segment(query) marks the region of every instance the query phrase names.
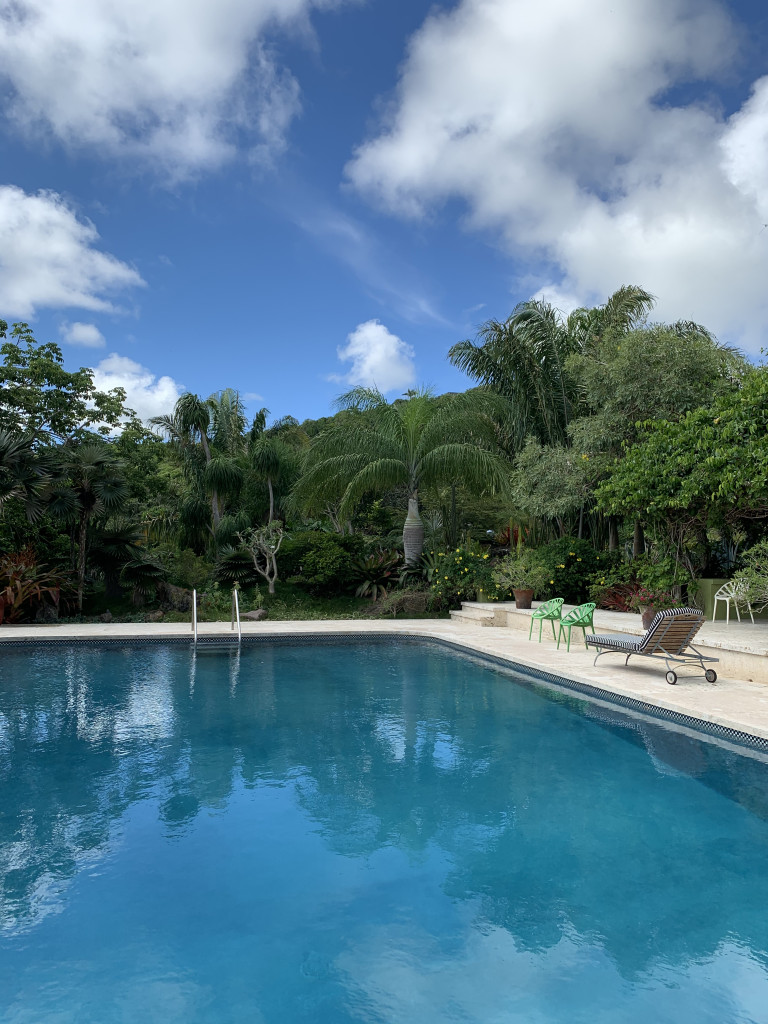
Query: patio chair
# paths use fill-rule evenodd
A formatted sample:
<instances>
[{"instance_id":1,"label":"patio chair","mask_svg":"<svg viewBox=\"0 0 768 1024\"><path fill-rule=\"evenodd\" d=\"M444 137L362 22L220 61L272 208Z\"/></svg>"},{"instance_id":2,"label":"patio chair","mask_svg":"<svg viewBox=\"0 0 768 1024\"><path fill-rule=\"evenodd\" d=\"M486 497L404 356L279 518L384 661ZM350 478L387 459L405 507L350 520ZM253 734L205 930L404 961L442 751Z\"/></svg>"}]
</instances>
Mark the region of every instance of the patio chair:
<instances>
[{"instance_id":1,"label":"patio chair","mask_svg":"<svg viewBox=\"0 0 768 1024\"><path fill-rule=\"evenodd\" d=\"M731 580L718 589L714 596L713 621L715 621L718 601L726 602L726 625L729 625L729 614L731 600L734 604L738 621L740 622L739 604L746 604L753 624L754 620L753 612L748 593L748 583L744 580Z\"/></svg>"},{"instance_id":2,"label":"patio chair","mask_svg":"<svg viewBox=\"0 0 768 1024\"><path fill-rule=\"evenodd\" d=\"M586 647L586 627L594 629L593 619L593 615L596 605L595 603L585 603L574 608L561 619L557 641L558 650L560 645L560 640L565 632L567 635L567 651L570 652L571 632L573 628L581 628L584 636Z\"/></svg>"},{"instance_id":3,"label":"patio chair","mask_svg":"<svg viewBox=\"0 0 768 1024\"><path fill-rule=\"evenodd\" d=\"M691 608L679 608L662 611L656 614L648 630L640 637L630 634L590 635L586 637L587 646L595 647L598 651L593 664L604 654L617 653L626 655L625 666L633 655L664 660L667 668L666 681L673 686L677 681L677 674L672 666L697 664L701 669L707 681L713 683L717 680L717 673L712 669L705 669L705 663L716 663L719 659L704 656L693 646L692 641L704 622L704 614L700 610Z\"/></svg>"},{"instance_id":4,"label":"patio chair","mask_svg":"<svg viewBox=\"0 0 768 1024\"><path fill-rule=\"evenodd\" d=\"M561 619L562 606L564 602L564 598L553 598L543 603L532 613L529 631L529 640L531 639L534 620L539 620L539 635L538 642L541 643L543 623L546 619L552 622L553 639L556 639L555 630L555 622Z\"/></svg>"}]
</instances>

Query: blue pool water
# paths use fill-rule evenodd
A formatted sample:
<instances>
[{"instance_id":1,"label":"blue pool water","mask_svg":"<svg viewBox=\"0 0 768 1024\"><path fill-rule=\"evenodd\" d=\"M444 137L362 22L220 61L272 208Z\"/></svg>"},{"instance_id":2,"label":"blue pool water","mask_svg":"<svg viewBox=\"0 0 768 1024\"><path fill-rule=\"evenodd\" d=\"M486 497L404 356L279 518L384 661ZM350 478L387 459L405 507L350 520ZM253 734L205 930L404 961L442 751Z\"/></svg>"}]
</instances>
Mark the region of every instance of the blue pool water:
<instances>
[{"instance_id":1,"label":"blue pool water","mask_svg":"<svg viewBox=\"0 0 768 1024\"><path fill-rule=\"evenodd\" d=\"M250 646L236 653L192 653L185 647L70 648L2 651L0 666L0 1021L16 1024L146 1024L456 1022L540 1024L743 1024L768 1022L768 767L762 760L521 681L435 645Z\"/></svg>"}]
</instances>

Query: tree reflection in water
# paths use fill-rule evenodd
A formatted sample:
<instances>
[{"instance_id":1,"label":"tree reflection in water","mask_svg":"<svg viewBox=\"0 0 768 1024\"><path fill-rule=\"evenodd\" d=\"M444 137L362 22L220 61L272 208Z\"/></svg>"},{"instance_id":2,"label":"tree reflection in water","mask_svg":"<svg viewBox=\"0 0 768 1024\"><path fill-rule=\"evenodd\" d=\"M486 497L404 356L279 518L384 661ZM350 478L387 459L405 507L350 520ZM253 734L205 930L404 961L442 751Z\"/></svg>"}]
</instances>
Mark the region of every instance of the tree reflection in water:
<instances>
[{"instance_id":1,"label":"tree reflection in water","mask_svg":"<svg viewBox=\"0 0 768 1024\"><path fill-rule=\"evenodd\" d=\"M697 964L734 942L762 963L768 949L768 768L763 761L566 695L542 692L448 652L404 643L337 646L257 646L227 653L172 647L78 648L4 652L0 690L0 924L7 940L41 926L46 914L67 910L70 886L81 868L118 855L128 812L143 803L161 821L165 843L191 837L206 815L225 817L231 802L274 786L288 791L306 826L336 858L369 860L394 849L406 857L416 877L428 862L443 864L438 885L447 903L464 907L475 929L504 929L518 950L542 954L575 937L608 956L623 979L636 979L656 966ZM261 817L252 825L268 837L274 825Z\"/></svg>"}]
</instances>

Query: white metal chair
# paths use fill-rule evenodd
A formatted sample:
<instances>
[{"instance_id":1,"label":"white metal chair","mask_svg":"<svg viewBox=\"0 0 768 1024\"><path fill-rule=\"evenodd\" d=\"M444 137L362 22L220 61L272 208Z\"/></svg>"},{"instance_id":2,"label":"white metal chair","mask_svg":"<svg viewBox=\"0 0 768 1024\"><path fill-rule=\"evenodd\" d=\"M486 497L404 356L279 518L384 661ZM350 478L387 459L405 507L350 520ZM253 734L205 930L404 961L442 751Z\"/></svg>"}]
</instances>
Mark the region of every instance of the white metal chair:
<instances>
[{"instance_id":1,"label":"white metal chair","mask_svg":"<svg viewBox=\"0 0 768 1024\"><path fill-rule=\"evenodd\" d=\"M739 606L746 604L752 623L754 624L753 610L748 595L747 583L743 580L732 580L719 588L714 597L713 622L716 618L718 601L724 601L726 605L726 626L729 622L730 602L734 603L738 621L741 622Z\"/></svg>"}]
</instances>

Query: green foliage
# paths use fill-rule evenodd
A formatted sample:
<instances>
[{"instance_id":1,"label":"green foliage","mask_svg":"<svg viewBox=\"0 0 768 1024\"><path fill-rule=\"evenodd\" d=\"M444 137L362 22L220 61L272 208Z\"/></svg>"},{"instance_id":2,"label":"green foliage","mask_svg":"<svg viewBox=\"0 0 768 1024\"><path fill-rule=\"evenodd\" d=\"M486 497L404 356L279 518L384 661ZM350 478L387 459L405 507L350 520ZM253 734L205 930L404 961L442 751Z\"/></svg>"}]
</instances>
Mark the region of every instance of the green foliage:
<instances>
[{"instance_id":1,"label":"green foliage","mask_svg":"<svg viewBox=\"0 0 768 1024\"><path fill-rule=\"evenodd\" d=\"M563 445L545 446L533 438L529 438L516 460L510 495L513 505L529 516L557 518L583 506L590 496L590 470L588 456Z\"/></svg>"},{"instance_id":2,"label":"green foliage","mask_svg":"<svg viewBox=\"0 0 768 1024\"><path fill-rule=\"evenodd\" d=\"M433 580L430 587L433 603L439 607L454 608L459 607L462 601L477 600L482 591L483 600L492 601L498 600L500 596L492 572L492 565L489 555L466 547L460 547L450 551L436 553Z\"/></svg>"},{"instance_id":3,"label":"green foliage","mask_svg":"<svg viewBox=\"0 0 768 1024\"><path fill-rule=\"evenodd\" d=\"M186 548L172 556L168 570L168 581L172 584L190 590L198 590L202 591L210 584L213 568L210 562L203 556L197 555L193 550ZM247 554L249 568L252 564L250 558Z\"/></svg>"},{"instance_id":4,"label":"green foliage","mask_svg":"<svg viewBox=\"0 0 768 1024\"><path fill-rule=\"evenodd\" d=\"M27 432L37 439L49 440L71 438L91 430L107 435L114 426L132 416L124 407L125 392L119 388L100 393L93 384L93 371L85 367L70 373L63 368L63 357L59 346L54 343L37 343L27 323L15 323L10 330L10 338L0 348L3 362L0 368L0 426L16 432ZM8 324L0 319L0 338L7 339L9 335Z\"/></svg>"},{"instance_id":5,"label":"green foliage","mask_svg":"<svg viewBox=\"0 0 768 1024\"><path fill-rule=\"evenodd\" d=\"M600 608L621 611L637 610L640 605L651 605L658 610L683 605L693 580L673 557L652 558L647 555L641 555L629 561L622 560L616 555L600 554L601 566L593 575L589 587L590 598Z\"/></svg>"},{"instance_id":6,"label":"green foliage","mask_svg":"<svg viewBox=\"0 0 768 1024\"><path fill-rule=\"evenodd\" d=\"M734 579L744 583L749 601L762 610L768 603L768 537L756 544L742 554L742 568L735 574Z\"/></svg>"},{"instance_id":7,"label":"green foliage","mask_svg":"<svg viewBox=\"0 0 768 1024\"><path fill-rule=\"evenodd\" d=\"M684 530L705 531L708 525L718 526L768 516L768 368L762 367L746 374L740 389L723 395L710 408L700 408L688 413L678 422L657 421L646 424L644 435L612 468L610 476L598 488L596 495L599 506L607 513L640 517Z\"/></svg>"},{"instance_id":8,"label":"green foliage","mask_svg":"<svg viewBox=\"0 0 768 1024\"><path fill-rule=\"evenodd\" d=\"M166 570L160 562L150 557L143 556L134 558L124 564L120 572L120 584L131 591L134 603L138 605L150 601L154 598L158 584L166 579Z\"/></svg>"},{"instance_id":9,"label":"green foliage","mask_svg":"<svg viewBox=\"0 0 768 1024\"><path fill-rule=\"evenodd\" d=\"M281 554L281 564L284 578L296 583L312 594L338 595L350 589L354 560L362 554L363 539L356 535L345 535L316 531L306 531L292 534L285 542Z\"/></svg>"},{"instance_id":10,"label":"green foliage","mask_svg":"<svg viewBox=\"0 0 768 1024\"><path fill-rule=\"evenodd\" d=\"M543 597L563 597L567 604L581 604L587 600L591 577L600 566L605 556L597 553L588 541L565 537L537 549L536 554L546 568L548 577Z\"/></svg>"},{"instance_id":11,"label":"green foliage","mask_svg":"<svg viewBox=\"0 0 768 1024\"><path fill-rule=\"evenodd\" d=\"M492 574L495 586L501 593L505 595L514 590L533 590L535 595L539 594L549 586L550 576L548 568L536 552L524 550L519 556L511 555L502 560L494 570Z\"/></svg>"},{"instance_id":12,"label":"green foliage","mask_svg":"<svg viewBox=\"0 0 768 1024\"><path fill-rule=\"evenodd\" d=\"M381 551L355 561L352 568L353 579L358 583L355 593L356 597L369 598L374 601L383 597L398 578L398 570L401 560L400 551Z\"/></svg>"}]
</instances>

